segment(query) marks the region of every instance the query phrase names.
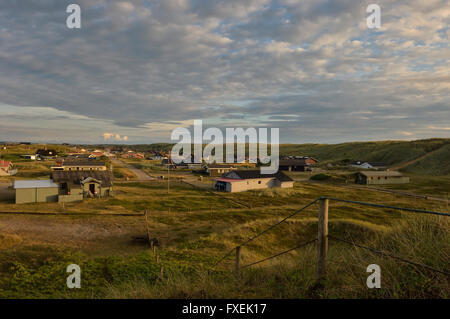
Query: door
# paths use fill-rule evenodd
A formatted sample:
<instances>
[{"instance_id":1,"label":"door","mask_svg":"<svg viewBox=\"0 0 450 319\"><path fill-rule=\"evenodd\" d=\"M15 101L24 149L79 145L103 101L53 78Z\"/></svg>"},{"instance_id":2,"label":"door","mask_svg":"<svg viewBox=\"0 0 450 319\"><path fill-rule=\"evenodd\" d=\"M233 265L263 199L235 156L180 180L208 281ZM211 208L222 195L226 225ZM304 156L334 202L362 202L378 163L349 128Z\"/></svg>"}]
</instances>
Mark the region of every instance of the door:
<instances>
[{"instance_id":1,"label":"door","mask_svg":"<svg viewBox=\"0 0 450 319\"><path fill-rule=\"evenodd\" d=\"M95 195L95 184L89 184L89 190L92 195Z\"/></svg>"}]
</instances>

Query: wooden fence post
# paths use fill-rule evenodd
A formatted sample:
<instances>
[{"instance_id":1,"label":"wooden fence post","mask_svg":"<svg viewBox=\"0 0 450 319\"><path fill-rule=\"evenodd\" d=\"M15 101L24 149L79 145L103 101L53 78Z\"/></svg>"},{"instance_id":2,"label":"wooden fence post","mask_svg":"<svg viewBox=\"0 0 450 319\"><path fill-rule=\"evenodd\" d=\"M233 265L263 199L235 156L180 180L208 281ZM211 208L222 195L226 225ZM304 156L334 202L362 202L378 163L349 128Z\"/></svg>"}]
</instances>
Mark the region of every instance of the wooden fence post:
<instances>
[{"instance_id":1,"label":"wooden fence post","mask_svg":"<svg viewBox=\"0 0 450 319\"><path fill-rule=\"evenodd\" d=\"M329 200L325 198L321 198L319 202L318 230L318 252L317 275L317 279L320 280L325 278L326 272L326 260L328 245L328 212Z\"/></svg>"},{"instance_id":2,"label":"wooden fence post","mask_svg":"<svg viewBox=\"0 0 450 319\"><path fill-rule=\"evenodd\" d=\"M239 274L240 263L241 251L241 247L239 246L236 247L236 251L235 268L235 273L237 277Z\"/></svg>"}]
</instances>

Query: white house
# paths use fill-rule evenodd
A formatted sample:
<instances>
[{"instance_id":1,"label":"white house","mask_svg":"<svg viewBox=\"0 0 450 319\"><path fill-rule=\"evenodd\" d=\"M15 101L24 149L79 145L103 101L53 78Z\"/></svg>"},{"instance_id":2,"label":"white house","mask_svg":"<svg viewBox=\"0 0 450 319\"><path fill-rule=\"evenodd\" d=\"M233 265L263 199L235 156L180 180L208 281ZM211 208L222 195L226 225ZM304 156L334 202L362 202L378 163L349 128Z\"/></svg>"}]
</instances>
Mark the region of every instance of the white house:
<instances>
[{"instance_id":1,"label":"white house","mask_svg":"<svg viewBox=\"0 0 450 319\"><path fill-rule=\"evenodd\" d=\"M234 171L231 171L216 179L215 189L230 192L238 192L256 189L263 189L276 187L287 188L292 188L294 183L292 179L280 171L274 174L263 174L258 170L238 170Z\"/></svg>"}]
</instances>

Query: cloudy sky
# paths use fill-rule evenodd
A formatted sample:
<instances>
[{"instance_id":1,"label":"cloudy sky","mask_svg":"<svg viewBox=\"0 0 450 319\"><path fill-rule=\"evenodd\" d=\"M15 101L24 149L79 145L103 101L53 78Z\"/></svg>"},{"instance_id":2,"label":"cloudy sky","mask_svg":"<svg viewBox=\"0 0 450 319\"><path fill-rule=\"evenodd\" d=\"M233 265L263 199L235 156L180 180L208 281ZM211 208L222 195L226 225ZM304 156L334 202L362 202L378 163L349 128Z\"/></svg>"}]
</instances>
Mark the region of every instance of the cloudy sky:
<instances>
[{"instance_id":1,"label":"cloudy sky","mask_svg":"<svg viewBox=\"0 0 450 319\"><path fill-rule=\"evenodd\" d=\"M177 127L189 127L195 119L202 119L205 126L226 127L280 127L281 142L292 143L322 142L333 143L348 141L450 137L450 0L334 0L142 0L124 1L102 0L0 0L0 140L94 143L148 143L170 141L170 132ZM372 2L381 6L381 29L369 29L366 24L366 8ZM66 8L71 2L81 6L81 29L68 29Z\"/></svg>"}]
</instances>

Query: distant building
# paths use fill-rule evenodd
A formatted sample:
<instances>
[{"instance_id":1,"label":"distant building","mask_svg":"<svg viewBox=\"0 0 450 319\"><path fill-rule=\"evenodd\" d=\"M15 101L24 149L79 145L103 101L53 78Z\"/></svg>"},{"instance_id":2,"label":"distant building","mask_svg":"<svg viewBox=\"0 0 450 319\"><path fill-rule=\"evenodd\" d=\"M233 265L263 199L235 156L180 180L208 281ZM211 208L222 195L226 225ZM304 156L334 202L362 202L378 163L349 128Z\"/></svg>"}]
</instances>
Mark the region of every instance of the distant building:
<instances>
[{"instance_id":1,"label":"distant building","mask_svg":"<svg viewBox=\"0 0 450 319\"><path fill-rule=\"evenodd\" d=\"M304 159L281 159L279 162L279 170L290 171L311 171L312 169L312 164L311 164Z\"/></svg>"},{"instance_id":2,"label":"distant building","mask_svg":"<svg viewBox=\"0 0 450 319\"><path fill-rule=\"evenodd\" d=\"M157 154L154 155L150 157L150 159L155 160L160 160L167 159L167 157L162 154L157 153Z\"/></svg>"},{"instance_id":3,"label":"distant building","mask_svg":"<svg viewBox=\"0 0 450 319\"><path fill-rule=\"evenodd\" d=\"M57 151L53 149L38 149L36 152L36 157L40 159L49 159L57 157L58 155Z\"/></svg>"},{"instance_id":4,"label":"distant building","mask_svg":"<svg viewBox=\"0 0 450 319\"><path fill-rule=\"evenodd\" d=\"M59 161L57 161L57 166L50 167L52 171L90 171L95 170L106 171L107 169L105 162L102 162L94 160L67 160L63 159Z\"/></svg>"},{"instance_id":5,"label":"distant building","mask_svg":"<svg viewBox=\"0 0 450 319\"><path fill-rule=\"evenodd\" d=\"M23 158L31 160L36 160L37 155L33 154L29 155L20 155L21 158Z\"/></svg>"},{"instance_id":6,"label":"distant building","mask_svg":"<svg viewBox=\"0 0 450 319\"><path fill-rule=\"evenodd\" d=\"M88 157L91 158L97 158L105 155L104 154L103 152L99 150L94 150L96 151L91 152Z\"/></svg>"},{"instance_id":7,"label":"distant building","mask_svg":"<svg viewBox=\"0 0 450 319\"><path fill-rule=\"evenodd\" d=\"M29 203L50 202L58 202L59 189L59 185L55 183L51 180L19 180L14 182L13 188L15 189L15 204Z\"/></svg>"},{"instance_id":8,"label":"distant building","mask_svg":"<svg viewBox=\"0 0 450 319\"><path fill-rule=\"evenodd\" d=\"M205 167L205 172L210 176L221 176L225 173L227 173L233 170L236 170L236 168L231 165L225 164L210 164L206 166Z\"/></svg>"},{"instance_id":9,"label":"distant building","mask_svg":"<svg viewBox=\"0 0 450 319\"><path fill-rule=\"evenodd\" d=\"M0 176L11 176L16 174L17 173L17 169L13 169L13 165L11 161L1 160L0 161Z\"/></svg>"},{"instance_id":10,"label":"distant building","mask_svg":"<svg viewBox=\"0 0 450 319\"><path fill-rule=\"evenodd\" d=\"M350 162L350 166L357 168L364 169L385 169L387 166L388 165L382 162L368 162L360 161L356 161L351 163Z\"/></svg>"},{"instance_id":11,"label":"distant building","mask_svg":"<svg viewBox=\"0 0 450 319\"><path fill-rule=\"evenodd\" d=\"M59 193L61 197L59 201L70 201L79 200L83 198L92 197L92 198L112 196L113 190L113 182L112 184L113 177L111 171L102 171L54 171L51 175L52 180L59 185L60 192Z\"/></svg>"},{"instance_id":12,"label":"distant building","mask_svg":"<svg viewBox=\"0 0 450 319\"><path fill-rule=\"evenodd\" d=\"M311 166L315 165L319 162L317 159L307 156L284 156L283 158L282 156L280 160L302 160L307 164Z\"/></svg>"},{"instance_id":13,"label":"distant building","mask_svg":"<svg viewBox=\"0 0 450 319\"><path fill-rule=\"evenodd\" d=\"M359 172L355 174L355 183L368 185L383 184L398 184L409 183L409 177L403 176L400 172L394 171L362 171L364 172Z\"/></svg>"},{"instance_id":14,"label":"distant building","mask_svg":"<svg viewBox=\"0 0 450 319\"><path fill-rule=\"evenodd\" d=\"M14 181L15 199L16 204L25 203L52 202L72 202L81 201L85 198L97 198L111 196L113 195L113 178L111 172L107 171L53 171L50 180L20 180Z\"/></svg>"},{"instance_id":15,"label":"distant building","mask_svg":"<svg viewBox=\"0 0 450 319\"><path fill-rule=\"evenodd\" d=\"M280 171L274 174L263 174L258 170L242 170L238 171L233 171L225 174L221 177L216 179L215 189L230 192L240 192L250 190L271 188L275 187L288 188L292 188L294 183L292 179Z\"/></svg>"},{"instance_id":16,"label":"distant building","mask_svg":"<svg viewBox=\"0 0 450 319\"><path fill-rule=\"evenodd\" d=\"M130 153L129 155L128 153L128 158L137 159L144 159L145 157L146 156L142 153Z\"/></svg>"}]
</instances>

